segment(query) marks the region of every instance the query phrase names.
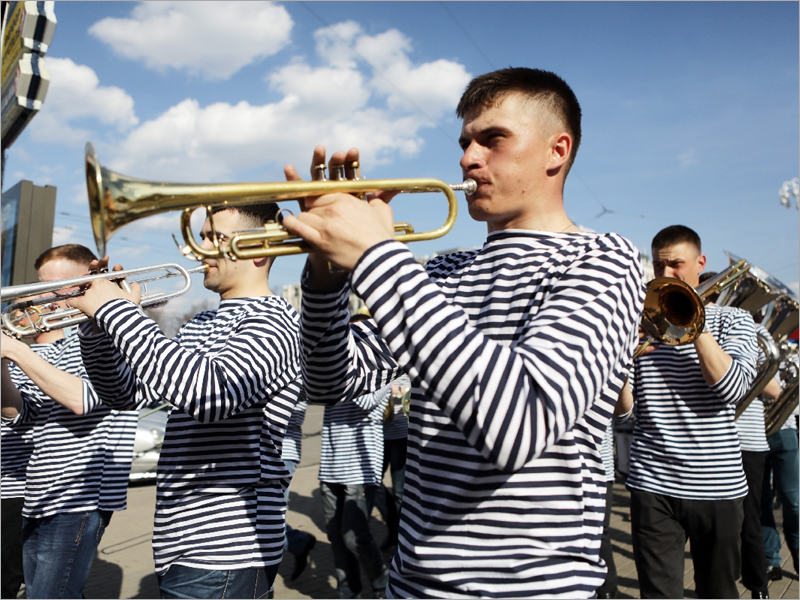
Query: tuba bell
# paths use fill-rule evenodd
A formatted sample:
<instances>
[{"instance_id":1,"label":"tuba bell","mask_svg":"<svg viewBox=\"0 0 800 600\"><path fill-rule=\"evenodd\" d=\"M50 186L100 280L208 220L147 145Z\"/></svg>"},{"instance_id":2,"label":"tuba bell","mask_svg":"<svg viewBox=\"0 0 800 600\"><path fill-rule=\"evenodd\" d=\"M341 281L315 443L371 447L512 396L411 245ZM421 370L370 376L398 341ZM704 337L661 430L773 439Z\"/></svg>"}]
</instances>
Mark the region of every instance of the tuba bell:
<instances>
[{"instance_id":1,"label":"tuba bell","mask_svg":"<svg viewBox=\"0 0 800 600\"><path fill-rule=\"evenodd\" d=\"M746 275L721 293L717 301L718 305L738 307L751 313L756 321L761 323L770 334L771 340L760 335L758 342L765 359L760 365L755 379L748 394L736 405L736 418L740 416L782 367L787 369L788 359L792 352L792 346L786 342L789 335L796 330L800 321L800 304L794 294L786 285L756 266L751 265ZM794 393L782 393L778 400L765 401L765 423L768 431L780 428L798 404L796 368L794 368ZM783 378L785 392L792 386L792 376L788 375ZM743 261L740 257L725 251L731 263Z\"/></svg>"}]
</instances>

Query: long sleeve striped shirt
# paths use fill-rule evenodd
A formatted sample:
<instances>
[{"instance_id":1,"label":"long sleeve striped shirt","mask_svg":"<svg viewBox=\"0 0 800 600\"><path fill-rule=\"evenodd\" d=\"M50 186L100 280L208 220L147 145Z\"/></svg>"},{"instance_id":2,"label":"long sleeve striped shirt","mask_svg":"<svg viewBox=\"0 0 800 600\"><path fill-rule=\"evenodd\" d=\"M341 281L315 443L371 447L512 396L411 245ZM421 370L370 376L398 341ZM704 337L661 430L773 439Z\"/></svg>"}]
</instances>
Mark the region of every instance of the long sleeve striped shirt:
<instances>
[{"instance_id":1,"label":"long sleeve striped shirt","mask_svg":"<svg viewBox=\"0 0 800 600\"><path fill-rule=\"evenodd\" d=\"M384 439L382 418L391 394L391 385L387 385L377 391L352 400L325 407L323 418L319 480L327 483L377 485L382 481L383 471Z\"/></svg>"},{"instance_id":2,"label":"long sleeve striped shirt","mask_svg":"<svg viewBox=\"0 0 800 600\"><path fill-rule=\"evenodd\" d=\"M120 299L106 303L94 317L106 335L90 336L82 329L82 348L87 369L101 398L140 406L167 401L171 406L157 473L157 493L153 546L157 574L164 574L173 563L206 570L229 570L264 567L280 562L283 549L285 506L284 492L290 477L281 456L282 442L291 415L301 393L299 327L298 315L284 299L271 297L223 299L217 310L200 313L182 327L174 341L165 337L154 322L132 303Z\"/></svg>"},{"instance_id":3,"label":"long sleeve striped shirt","mask_svg":"<svg viewBox=\"0 0 800 600\"><path fill-rule=\"evenodd\" d=\"M636 420L631 448L630 471L626 485L630 488L677 498L699 500L730 499L746 496L748 489L742 465L740 445L734 420L736 402L747 394L754 378L758 351L753 320L749 313L737 308L709 305L706 309L706 322L719 345L732 359L732 364L721 380L709 386L703 377L694 344L679 346L662 345L655 351L638 358L635 362L631 378Z\"/></svg>"},{"instance_id":4,"label":"long sleeve striped shirt","mask_svg":"<svg viewBox=\"0 0 800 600\"><path fill-rule=\"evenodd\" d=\"M102 404L89 381L81 359L80 344L77 335L48 344L36 344L31 347L40 357L59 369L83 380L83 415L77 415L45 394L15 365L11 365L9 372L23 399L22 411L14 420L3 420L13 428L32 427L32 450L25 474L23 515L27 518L44 518L60 513L97 510L120 511L126 508L128 479L131 466L137 419L136 411L115 410Z\"/></svg>"},{"instance_id":5,"label":"long sleeve striped shirt","mask_svg":"<svg viewBox=\"0 0 800 600\"><path fill-rule=\"evenodd\" d=\"M606 486L599 448L631 361L644 294L639 254L628 241L614 234L556 234L527 231L492 232L482 249L437 257L423 269L404 245L393 241L378 244L364 254L351 275L351 286L367 305L376 322L347 328L347 289L334 296L304 289L302 330L305 356L304 377L310 400L356 396L389 383L402 370L409 375L413 388L409 421L407 466L399 542L387 591L392 597L590 597L605 578L605 567L599 556Z\"/></svg>"}]
</instances>

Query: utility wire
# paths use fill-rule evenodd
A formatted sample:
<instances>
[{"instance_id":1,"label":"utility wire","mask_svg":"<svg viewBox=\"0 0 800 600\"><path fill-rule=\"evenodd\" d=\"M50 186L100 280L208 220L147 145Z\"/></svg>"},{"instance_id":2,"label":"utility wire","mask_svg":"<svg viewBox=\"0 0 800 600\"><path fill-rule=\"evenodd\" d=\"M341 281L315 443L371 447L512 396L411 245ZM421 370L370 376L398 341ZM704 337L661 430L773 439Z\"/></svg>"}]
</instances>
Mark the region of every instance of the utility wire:
<instances>
[{"instance_id":1,"label":"utility wire","mask_svg":"<svg viewBox=\"0 0 800 600\"><path fill-rule=\"evenodd\" d=\"M495 66L475 40L471 37L469 33L462 25L447 7L445 2L440 1L439 4L448 15L450 18L477 50L479 53L486 61L492 70L496 70Z\"/></svg>"}]
</instances>

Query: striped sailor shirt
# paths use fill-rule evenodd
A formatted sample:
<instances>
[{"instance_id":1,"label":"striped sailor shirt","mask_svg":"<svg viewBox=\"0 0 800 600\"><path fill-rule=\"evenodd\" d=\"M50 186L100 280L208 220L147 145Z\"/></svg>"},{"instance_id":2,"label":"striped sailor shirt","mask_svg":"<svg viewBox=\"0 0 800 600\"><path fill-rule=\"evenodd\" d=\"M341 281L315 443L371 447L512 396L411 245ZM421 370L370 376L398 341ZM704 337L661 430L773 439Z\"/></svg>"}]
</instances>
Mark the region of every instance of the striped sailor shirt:
<instances>
[{"instance_id":1,"label":"striped sailor shirt","mask_svg":"<svg viewBox=\"0 0 800 600\"><path fill-rule=\"evenodd\" d=\"M379 485L382 480L384 447L383 426L383 415L391 394L391 385L387 385L375 392L331 406L326 406L324 410L321 446L320 467L318 477L322 482L350 485Z\"/></svg>"},{"instance_id":2,"label":"striped sailor shirt","mask_svg":"<svg viewBox=\"0 0 800 600\"><path fill-rule=\"evenodd\" d=\"M127 489L137 422L136 411L114 410L102 404L89 381L82 362L78 336L73 336L48 344L35 344L31 347L40 357L59 369L83 380L83 415L78 415L45 395L15 364L8 369L12 379L24 399L21 413L14 420L5 420L13 429L31 427L32 449L25 473L23 516L27 518L44 518L60 513L98 510L117 511L126 509Z\"/></svg>"},{"instance_id":3,"label":"striped sailor shirt","mask_svg":"<svg viewBox=\"0 0 800 600\"><path fill-rule=\"evenodd\" d=\"M281 456L282 442L291 415L301 393L298 313L281 297L222 299L217 310L200 313L183 326L174 340L166 338L155 323L133 304L120 299L106 303L94 317L106 335L91 336L86 328L81 331L84 361L100 398L141 406L168 401L171 406L157 473L157 492L153 544L156 572L163 575L173 563L206 570L231 570L262 567L279 563L283 553L285 505L284 492L290 477Z\"/></svg>"},{"instance_id":4,"label":"striped sailor shirt","mask_svg":"<svg viewBox=\"0 0 800 600\"><path fill-rule=\"evenodd\" d=\"M347 327L347 289L335 295L303 289L304 380L310 400L357 396L392 381L403 367L413 385L409 422L407 470L398 549L393 560L388 592L391 597L590 597L605 578L606 569L599 556L606 486L599 448L631 361L644 294L639 254L628 241L615 234L558 234L529 231L492 232L482 249L439 256L422 269L406 246L392 240L374 246L364 254L351 275L352 288L363 298L376 321Z\"/></svg>"},{"instance_id":5,"label":"striped sailor shirt","mask_svg":"<svg viewBox=\"0 0 800 600\"><path fill-rule=\"evenodd\" d=\"M635 362L631 378L636 420L631 450L630 471L627 482L628 488L684 499L702 500L731 499L746 496L748 489L742 465L740 445L734 421L735 403L747 394L754 378L758 351L753 319L745 310L711 304L706 307L706 322L719 345L733 359L730 368L720 381L710 386L705 382L694 345L670 346L662 345L655 351L638 358Z\"/></svg>"},{"instance_id":6,"label":"striped sailor shirt","mask_svg":"<svg viewBox=\"0 0 800 600\"><path fill-rule=\"evenodd\" d=\"M14 427L8 426L4 420L0 424L0 457L0 495L1 499L23 498L25 491L25 475L28 463L33 451L33 426L29 424L20 424Z\"/></svg>"},{"instance_id":7,"label":"striped sailor shirt","mask_svg":"<svg viewBox=\"0 0 800 600\"><path fill-rule=\"evenodd\" d=\"M283 442L282 449L282 459L296 462L300 464L302 452L302 428L308 404L305 400L300 400L296 405L290 418Z\"/></svg>"}]
</instances>

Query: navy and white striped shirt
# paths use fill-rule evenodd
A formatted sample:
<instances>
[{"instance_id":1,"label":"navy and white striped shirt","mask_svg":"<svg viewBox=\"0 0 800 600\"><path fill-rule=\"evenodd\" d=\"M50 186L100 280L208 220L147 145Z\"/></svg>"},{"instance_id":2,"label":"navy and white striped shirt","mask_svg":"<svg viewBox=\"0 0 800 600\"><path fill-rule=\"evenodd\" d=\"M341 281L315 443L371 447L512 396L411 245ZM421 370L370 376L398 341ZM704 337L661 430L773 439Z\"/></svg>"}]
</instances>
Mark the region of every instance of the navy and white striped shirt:
<instances>
[{"instance_id":1,"label":"navy and white striped shirt","mask_svg":"<svg viewBox=\"0 0 800 600\"><path fill-rule=\"evenodd\" d=\"M302 400L297 402L290 418L283 442L282 449L282 458L299 464L301 460L302 450L302 428L308 404L306 400Z\"/></svg>"},{"instance_id":2,"label":"navy and white striped shirt","mask_svg":"<svg viewBox=\"0 0 800 600\"><path fill-rule=\"evenodd\" d=\"M710 387L703 378L694 344L675 346L662 345L655 351L640 357L635 361L631 379L636 419L627 484L629 488L685 499L703 500L730 499L746 496L748 489L742 465L740 445L734 421L735 403L747 394L754 378L758 351L753 320L749 313L737 308L709 305L706 309L706 322L719 345L732 359L731 367L721 380Z\"/></svg>"},{"instance_id":3,"label":"navy and white striped shirt","mask_svg":"<svg viewBox=\"0 0 800 600\"><path fill-rule=\"evenodd\" d=\"M157 472L157 496L153 543L156 572L163 575L172 564L211 570L258 568L279 563L283 553L285 505L284 493L289 475L281 456L282 442L291 415L301 393L298 315L284 299L271 297L223 299L217 310L200 313L183 326L174 340L166 339L156 324L131 303L120 299L106 303L94 317L107 336L92 336L82 329L84 359L89 373L102 400L113 397L139 406L168 400L171 407Z\"/></svg>"},{"instance_id":4,"label":"navy and white striped shirt","mask_svg":"<svg viewBox=\"0 0 800 600\"><path fill-rule=\"evenodd\" d=\"M41 518L60 513L98 510L117 511L126 509L127 489L138 417L136 411L117 411L101 404L84 370L77 335L48 344L36 344L31 347L39 356L60 370L83 379L83 415L78 415L45 395L15 364L9 370L12 380L22 395L23 405L20 413L14 420L5 420L11 427L31 425L33 449L26 468L23 516L27 518Z\"/></svg>"},{"instance_id":5,"label":"navy and white striped shirt","mask_svg":"<svg viewBox=\"0 0 800 600\"><path fill-rule=\"evenodd\" d=\"M4 419L0 424L0 457L0 495L1 499L24 498L25 488L25 475L30 457L33 451L33 426L29 424L20 424L14 427L8 426Z\"/></svg>"},{"instance_id":6,"label":"navy and white striped shirt","mask_svg":"<svg viewBox=\"0 0 800 600\"><path fill-rule=\"evenodd\" d=\"M604 580L606 567L599 557L606 487L599 446L631 362L644 293L639 252L626 240L614 234L557 234L527 231L492 232L481 250L443 255L427 264L427 274L405 246L393 240L376 245L364 254L351 275L353 289L366 303L376 322L347 327L347 289L337 295L303 289L304 380L310 400L355 396L389 383L403 367L413 385L409 423L407 471L399 540L387 593L392 597L484 596L489 597L589 597Z\"/></svg>"},{"instance_id":7,"label":"navy and white striped shirt","mask_svg":"<svg viewBox=\"0 0 800 600\"><path fill-rule=\"evenodd\" d=\"M331 406L326 406L324 410L321 445L320 467L318 477L322 482L350 485L379 485L382 480L384 448L383 427L383 414L391 395L391 384L375 392Z\"/></svg>"}]
</instances>

